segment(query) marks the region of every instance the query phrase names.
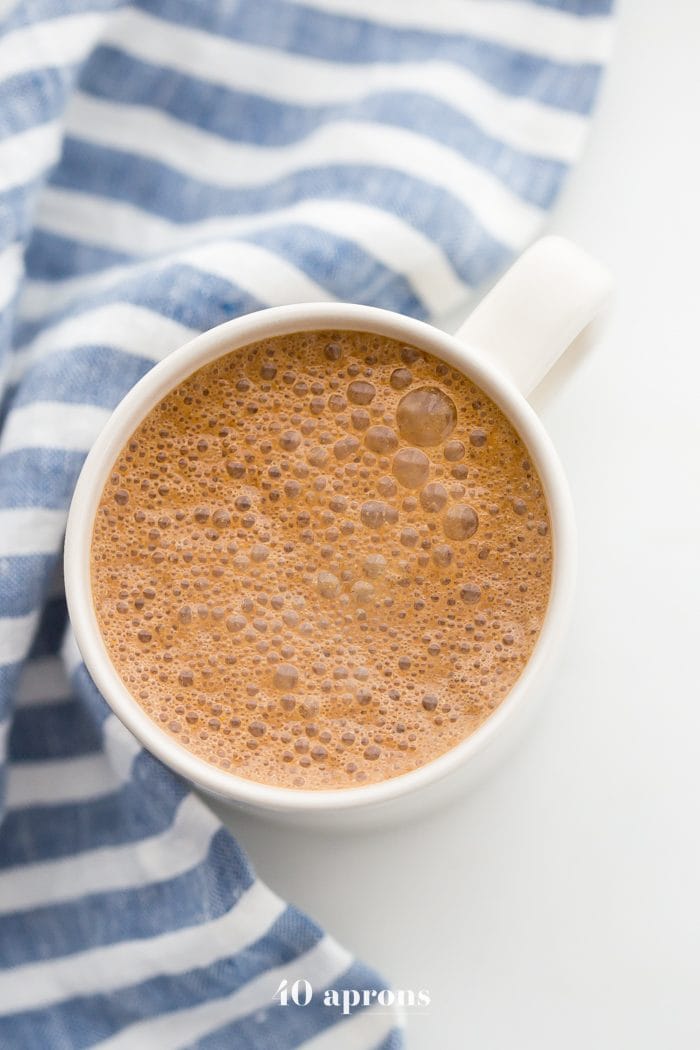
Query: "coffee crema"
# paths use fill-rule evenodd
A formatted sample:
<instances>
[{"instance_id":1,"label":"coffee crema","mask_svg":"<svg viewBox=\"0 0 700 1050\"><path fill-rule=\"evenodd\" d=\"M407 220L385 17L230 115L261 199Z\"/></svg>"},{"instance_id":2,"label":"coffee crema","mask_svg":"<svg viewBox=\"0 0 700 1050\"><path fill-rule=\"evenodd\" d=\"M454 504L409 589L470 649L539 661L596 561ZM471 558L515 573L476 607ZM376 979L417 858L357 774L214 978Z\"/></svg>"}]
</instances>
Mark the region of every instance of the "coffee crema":
<instances>
[{"instance_id":1,"label":"coffee crema","mask_svg":"<svg viewBox=\"0 0 700 1050\"><path fill-rule=\"evenodd\" d=\"M154 407L120 452L101 497L92 533L91 572L94 608L107 651L121 680L151 719L194 755L222 769L265 784L300 789L349 788L393 778L434 760L469 736L506 697L531 655L545 616L551 584L552 546L543 487L519 436L497 405L465 376L426 352L377 335L347 331L312 331L265 340L232 352L195 372Z\"/></svg>"}]
</instances>

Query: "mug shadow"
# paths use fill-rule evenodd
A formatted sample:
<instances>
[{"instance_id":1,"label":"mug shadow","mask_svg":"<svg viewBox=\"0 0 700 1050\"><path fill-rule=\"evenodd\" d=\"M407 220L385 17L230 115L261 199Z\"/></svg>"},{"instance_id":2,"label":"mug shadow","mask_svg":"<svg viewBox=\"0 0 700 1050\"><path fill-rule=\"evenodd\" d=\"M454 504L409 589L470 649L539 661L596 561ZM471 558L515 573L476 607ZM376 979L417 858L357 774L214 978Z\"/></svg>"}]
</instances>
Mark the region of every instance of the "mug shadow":
<instances>
[{"instance_id":1,"label":"mug shadow","mask_svg":"<svg viewBox=\"0 0 700 1050\"><path fill-rule=\"evenodd\" d=\"M529 402L538 414L543 411L550 399L557 393L561 394L578 371L582 363L595 347L601 345L601 334L608 322L609 314L607 308L579 334L528 397Z\"/></svg>"}]
</instances>

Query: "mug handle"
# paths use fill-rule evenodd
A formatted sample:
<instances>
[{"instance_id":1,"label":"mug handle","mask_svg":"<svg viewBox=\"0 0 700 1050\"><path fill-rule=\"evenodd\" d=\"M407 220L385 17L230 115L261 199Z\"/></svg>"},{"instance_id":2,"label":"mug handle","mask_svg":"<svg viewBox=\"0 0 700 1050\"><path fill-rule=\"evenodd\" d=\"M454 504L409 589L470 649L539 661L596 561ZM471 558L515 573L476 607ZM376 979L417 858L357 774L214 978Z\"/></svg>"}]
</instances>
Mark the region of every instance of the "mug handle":
<instances>
[{"instance_id":1,"label":"mug handle","mask_svg":"<svg viewBox=\"0 0 700 1050\"><path fill-rule=\"evenodd\" d=\"M510 379L525 397L532 391L572 341L602 308L612 292L612 276L606 268L571 241L558 236L547 236L534 243L514 264L475 309L455 334L457 339L485 352Z\"/></svg>"}]
</instances>

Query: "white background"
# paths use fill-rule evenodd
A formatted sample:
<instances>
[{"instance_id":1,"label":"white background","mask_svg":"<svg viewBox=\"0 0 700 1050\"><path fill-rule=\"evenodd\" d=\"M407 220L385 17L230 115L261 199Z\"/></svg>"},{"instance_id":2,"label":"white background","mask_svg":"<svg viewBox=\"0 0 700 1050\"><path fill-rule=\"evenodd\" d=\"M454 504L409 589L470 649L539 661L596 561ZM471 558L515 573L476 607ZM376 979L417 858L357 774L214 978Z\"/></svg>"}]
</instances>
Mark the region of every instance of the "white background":
<instances>
[{"instance_id":1,"label":"white background","mask_svg":"<svg viewBox=\"0 0 700 1050\"><path fill-rule=\"evenodd\" d=\"M569 181L549 229L575 238L614 269L619 286L615 308L594 346L578 345L533 397L568 470L579 520L581 567L574 620L561 667L537 721L512 758L475 792L434 817L381 834L324 835L277 828L234 813L229 821L268 884L306 910L398 987L429 989L433 1002L429 1016L413 1019L408 1029L408 1050L696 1050L700 1045L700 570L700 320L698 308L700 221L700 5L693 0L628 0L620 4L616 50L585 157Z\"/></svg>"}]
</instances>

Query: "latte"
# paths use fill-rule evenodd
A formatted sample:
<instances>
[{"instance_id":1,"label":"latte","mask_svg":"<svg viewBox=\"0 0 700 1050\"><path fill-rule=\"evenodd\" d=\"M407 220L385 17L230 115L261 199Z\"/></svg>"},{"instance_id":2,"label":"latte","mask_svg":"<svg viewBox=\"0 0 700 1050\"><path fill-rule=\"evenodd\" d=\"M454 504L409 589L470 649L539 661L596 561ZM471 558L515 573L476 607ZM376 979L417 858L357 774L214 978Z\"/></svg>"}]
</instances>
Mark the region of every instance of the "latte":
<instances>
[{"instance_id":1,"label":"latte","mask_svg":"<svg viewBox=\"0 0 700 1050\"><path fill-rule=\"evenodd\" d=\"M278 337L234 351L194 373L154 407L120 453L101 498L92 535L91 570L94 605L107 652L124 684L151 719L193 754L231 773L272 785L304 789L350 788L402 775L434 759L471 735L506 697L532 653L545 616L551 583L552 546L543 487L521 439L498 406L463 374L421 350L376 335L346 331L316 331Z\"/></svg>"}]
</instances>

